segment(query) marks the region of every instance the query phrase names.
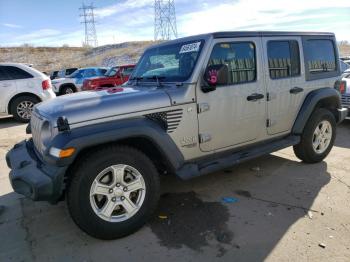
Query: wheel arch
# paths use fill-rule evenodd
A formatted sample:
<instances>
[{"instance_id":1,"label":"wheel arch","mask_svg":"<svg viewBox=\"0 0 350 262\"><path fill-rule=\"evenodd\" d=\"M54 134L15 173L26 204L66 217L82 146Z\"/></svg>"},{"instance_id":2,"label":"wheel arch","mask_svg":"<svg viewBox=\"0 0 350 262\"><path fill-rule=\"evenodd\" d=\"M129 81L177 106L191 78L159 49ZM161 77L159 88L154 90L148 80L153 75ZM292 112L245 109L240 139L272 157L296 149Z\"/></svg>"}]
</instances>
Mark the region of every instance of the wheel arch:
<instances>
[{"instance_id":1,"label":"wheel arch","mask_svg":"<svg viewBox=\"0 0 350 262\"><path fill-rule=\"evenodd\" d=\"M39 96L33 93L27 92L21 92L23 93L19 93L12 97L9 101L7 105L7 112L8 114L12 114L11 110L11 106L14 100L22 96L29 96L33 97L37 99L41 102L42 100Z\"/></svg>"},{"instance_id":2,"label":"wheel arch","mask_svg":"<svg viewBox=\"0 0 350 262\"><path fill-rule=\"evenodd\" d=\"M72 83L64 83L66 84L62 84L59 88L59 93L61 93L63 88L68 87L72 87L76 93L77 89L77 87Z\"/></svg>"},{"instance_id":3,"label":"wheel arch","mask_svg":"<svg viewBox=\"0 0 350 262\"><path fill-rule=\"evenodd\" d=\"M295 121L292 129L292 133L298 135L302 134L305 126L312 113L318 108L324 108L329 110L334 116L337 122L340 121L338 111L341 107L340 95L336 89L327 87L329 88L324 88L315 90L310 92L306 97L300 109L297 117Z\"/></svg>"},{"instance_id":4,"label":"wheel arch","mask_svg":"<svg viewBox=\"0 0 350 262\"><path fill-rule=\"evenodd\" d=\"M149 119L141 117L134 119L120 120L113 123L109 122L91 126L82 127L74 129L67 133L61 133L52 140L50 147L63 148L73 147L77 149L75 154L70 158L59 160L56 165L63 166L69 166L70 171L86 154L90 154L100 147L113 144L127 145L135 148L141 151L153 161L159 171L163 172L174 173L184 164L184 157L172 139L161 126ZM58 161L54 159L46 152L48 162Z\"/></svg>"}]
</instances>

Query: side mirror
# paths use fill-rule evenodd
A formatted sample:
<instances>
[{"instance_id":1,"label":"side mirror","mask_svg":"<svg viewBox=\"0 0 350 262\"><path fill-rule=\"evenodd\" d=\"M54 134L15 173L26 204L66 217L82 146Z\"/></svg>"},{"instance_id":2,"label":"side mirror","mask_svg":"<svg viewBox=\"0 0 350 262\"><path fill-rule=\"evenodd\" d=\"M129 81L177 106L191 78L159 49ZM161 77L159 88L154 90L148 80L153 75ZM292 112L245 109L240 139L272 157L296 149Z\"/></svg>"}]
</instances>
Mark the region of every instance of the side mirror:
<instances>
[{"instance_id":1,"label":"side mirror","mask_svg":"<svg viewBox=\"0 0 350 262\"><path fill-rule=\"evenodd\" d=\"M206 68L204 76L205 86L204 84L201 88L204 93L216 90L217 85L226 85L228 82L228 69L227 65L221 64L217 64L219 65L211 65Z\"/></svg>"}]
</instances>

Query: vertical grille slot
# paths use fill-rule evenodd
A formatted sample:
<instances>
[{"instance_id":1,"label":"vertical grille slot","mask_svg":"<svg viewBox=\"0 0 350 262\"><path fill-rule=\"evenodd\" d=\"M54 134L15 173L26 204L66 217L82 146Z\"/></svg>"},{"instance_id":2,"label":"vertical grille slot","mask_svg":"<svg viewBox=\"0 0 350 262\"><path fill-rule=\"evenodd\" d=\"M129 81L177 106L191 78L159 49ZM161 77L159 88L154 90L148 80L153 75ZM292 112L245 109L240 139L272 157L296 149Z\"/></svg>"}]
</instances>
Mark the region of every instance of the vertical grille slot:
<instances>
[{"instance_id":1,"label":"vertical grille slot","mask_svg":"<svg viewBox=\"0 0 350 262\"><path fill-rule=\"evenodd\" d=\"M41 153L42 153L42 148L40 140L40 133L43 120L33 112L31 117L31 121L30 123L31 125L32 137L34 144L35 148Z\"/></svg>"}]
</instances>

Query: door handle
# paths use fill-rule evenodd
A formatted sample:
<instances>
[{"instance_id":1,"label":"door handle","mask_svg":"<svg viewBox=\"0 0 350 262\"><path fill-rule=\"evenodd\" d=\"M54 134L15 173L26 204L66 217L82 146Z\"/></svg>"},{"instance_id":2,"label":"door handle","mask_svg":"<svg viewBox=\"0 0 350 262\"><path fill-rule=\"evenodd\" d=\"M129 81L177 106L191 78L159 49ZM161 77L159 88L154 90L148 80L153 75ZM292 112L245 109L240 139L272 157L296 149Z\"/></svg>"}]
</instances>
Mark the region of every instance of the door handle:
<instances>
[{"instance_id":1,"label":"door handle","mask_svg":"<svg viewBox=\"0 0 350 262\"><path fill-rule=\"evenodd\" d=\"M290 94L296 94L302 92L303 92L303 88L297 87L292 87L294 88L290 89L289 93L290 91Z\"/></svg>"},{"instance_id":2,"label":"door handle","mask_svg":"<svg viewBox=\"0 0 350 262\"><path fill-rule=\"evenodd\" d=\"M251 101L254 102L256 101L264 98L264 95L262 94L254 93L252 94L247 97L247 101Z\"/></svg>"}]
</instances>

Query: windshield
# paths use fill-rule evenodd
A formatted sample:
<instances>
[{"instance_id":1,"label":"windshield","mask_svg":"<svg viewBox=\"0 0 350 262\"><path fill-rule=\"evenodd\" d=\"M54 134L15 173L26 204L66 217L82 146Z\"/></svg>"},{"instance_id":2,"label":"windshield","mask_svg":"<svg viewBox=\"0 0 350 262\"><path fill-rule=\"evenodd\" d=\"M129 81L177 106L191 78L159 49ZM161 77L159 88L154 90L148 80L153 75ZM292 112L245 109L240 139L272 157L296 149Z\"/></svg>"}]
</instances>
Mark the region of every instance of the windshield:
<instances>
[{"instance_id":1,"label":"windshield","mask_svg":"<svg viewBox=\"0 0 350 262\"><path fill-rule=\"evenodd\" d=\"M115 76L119 69L119 67L112 67L112 68L108 70L105 74L105 76L109 76L110 77Z\"/></svg>"},{"instance_id":2,"label":"windshield","mask_svg":"<svg viewBox=\"0 0 350 262\"><path fill-rule=\"evenodd\" d=\"M71 74L72 75L66 76L69 78L77 78L81 77L84 70L76 70L76 71Z\"/></svg>"},{"instance_id":3,"label":"windshield","mask_svg":"<svg viewBox=\"0 0 350 262\"><path fill-rule=\"evenodd\" d=\"M181 82L187 80L191 75L199 57L201 51L204 44L204 40L195 40L191 41L165 45L147 50L141 58L131 77L131 80L136 79L144 81L155 81L162 80L170 82Z\"/></svg>"}]
</instances>

